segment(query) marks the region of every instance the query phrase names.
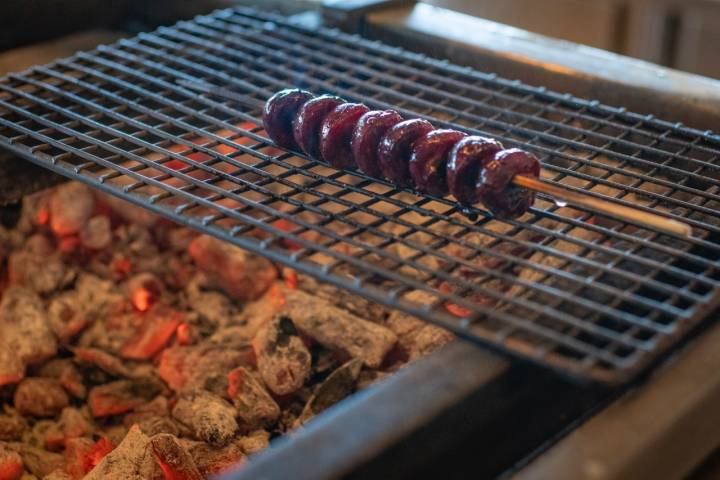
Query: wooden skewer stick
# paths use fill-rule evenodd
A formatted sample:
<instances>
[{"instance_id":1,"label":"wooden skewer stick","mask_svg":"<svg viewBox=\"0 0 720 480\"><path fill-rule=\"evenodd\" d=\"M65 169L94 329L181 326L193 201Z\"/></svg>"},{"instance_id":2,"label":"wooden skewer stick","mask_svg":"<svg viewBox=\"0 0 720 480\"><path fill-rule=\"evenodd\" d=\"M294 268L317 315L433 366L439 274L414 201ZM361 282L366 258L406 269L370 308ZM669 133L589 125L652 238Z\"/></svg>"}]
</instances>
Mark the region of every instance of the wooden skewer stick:
<instances>
[{"instance_id":1,"label":"wooden skewer stick","mask_svg":"<svg viewBox=\"0 0 720 480\"><path fill-rule=\"evenodd\" d=\"M690 226L681 222L655 214L585 195L559 187L535 178L520 175L516 175L513 179L514 184L524 188L549 195L556 199L579 206L585 207L601 213L607 216L637 223L650 228L672 234L684 236L692 236L692 230Z\"/></svg>"}]
</instances>

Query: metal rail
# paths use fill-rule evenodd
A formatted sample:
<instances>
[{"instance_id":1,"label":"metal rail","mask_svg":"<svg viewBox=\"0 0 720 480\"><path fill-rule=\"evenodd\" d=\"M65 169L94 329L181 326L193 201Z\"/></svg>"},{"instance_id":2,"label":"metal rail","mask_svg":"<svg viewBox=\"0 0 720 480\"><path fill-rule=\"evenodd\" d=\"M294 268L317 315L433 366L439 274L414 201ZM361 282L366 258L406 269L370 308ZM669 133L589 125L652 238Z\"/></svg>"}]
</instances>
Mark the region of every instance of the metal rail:
<instances>
[{"instance_id":1,"label":"metal rail","mask_svg":"<svg viewBox=\"0 0 720 480\"><path fill-rule=\"evenodd\" d=\"M31 161L391 307L404 310L495 349L601 381L622 382L637 373L697 323L718 301L720 243L720 136L510 81L332 30L308 30L279 17L245 9L229 9L0 79L0 144ZM418 194L357 172L339 171L273 146L262 131L258 109L193 91L183 84L198 81L227 88L260 102L276 90L293 84L319 92L331 92L379 108L396 108L405 116L423 116L435 124L493 136L505 143L537 152L556 183L601 199L609 198L684 221L694 227L694 238L680 238L604 218L589 210L570 209L542 196L530 213L517 220L498 220L479 208L463 211L451 200ZM428 301L419 304L413 290L425 291Z\"/></svg>"}]
</instances>

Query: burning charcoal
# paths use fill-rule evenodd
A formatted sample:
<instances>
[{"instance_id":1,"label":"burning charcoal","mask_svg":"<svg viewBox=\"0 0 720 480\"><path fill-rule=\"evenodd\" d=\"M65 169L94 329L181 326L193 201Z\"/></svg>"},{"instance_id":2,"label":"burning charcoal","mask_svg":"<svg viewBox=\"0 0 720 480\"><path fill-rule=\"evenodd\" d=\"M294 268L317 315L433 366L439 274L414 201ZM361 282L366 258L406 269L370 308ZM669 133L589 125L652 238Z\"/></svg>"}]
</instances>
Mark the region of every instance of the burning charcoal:
<instances>
[{"instance_id":1,"label":"burning charcoal","mask_svg":"<svg viewBox=\"0 0 720 480\"><path fill-rule=\"evenodd\" d=\"M20 440L28 427L26 420L14 410L6 406L4 414L0 414L0 441L13 441Z\"/></svg>"},{"instance_id":2,"label":"burning charcoal","mask_svg":"<svg viewBox=\"0 0 720 480\"><path fill-rule=\"evenodd\" d=\"M146 312L158 301L163 292L163 286L161 281L154 275L150 273L144 272L135 275L127 280L123 286L123 290L127 298L129 298L136 309L141 312Z\"/></svg>"},{"instance_id":3,"label":"burning charcoal","mask_svg":"<svg viewBox=\"0 0 720 480\"><path fill-rule=\"evenodd\" d=\"M23 438L23 441L39 448L43 448L49 451L58 451L63 448L65 439L62 431L57 422L50 420L38 420L34 424L30 433Z\"/></svg>"},{"instance_id":4,"label":"burning charcoal","mask_svg":"<svg viewBox=\"0 0 720 480\"><path fill-rule=\"evenodd\" d=\"M87 391L80 373L77 368L73 363L71 359L53 359L41 367L38 374L43 377L52 378L58 380L65 390L77 398L85 398Z\"/></svg>"},{"instance_id":5,"label":"burning charcoal","mask_svg":"<svg viewBox=\"0 0 720 480\"><path fill-rule=\"evenodd\" d=\"M64 466L64 460L62 455L55 453L23 443L12 442L6 444L7 448L19 454L22 459L25 469L38 477L43 478L55 470Z\"/></svg>"},{"instance_id":6,"label":"burning charcoal","mask_svg":"<svg viewBox=\"0 0 720 480\"><path fill-rule=\"evenodd\" d=\"M238 427L235 417L236 413L234 408L222 398L209 392L201 390L197 390L182 395L172 411L173 417L191 429L195 437L216 446L226 445L236 434Z\"/></svg>"},{"instance_id":7,"label":"burning charcoal","mask_svg":"<svg viewBox=\"0 0 720 480\"><path fill-rule=\"evenodd\" d=\"M147 228L154 226L158 222L159 217L146 209L132 204L123 199L108 195L101 196L101 202L111 209L114 214L126 221Z\"/></svg>"},{"instance_id":8,"label":"burning charcoal","mask_svg":"<svg viewBox=\"0 0 720 480\"><path fill-rule=\"evenodd\" d=\"M81 362L85 362L93 364L102 370L112 375L124 377L133 377L131 370L117 357L102 350L95 348L76 348L74 351L76 359Z\"/></svg>"},{"instance_id":9,"label":"burning charcoal","mask_svg":"<svg viewBox=\"0 0 720 480\"><path fill-rule=\"evenodd\" d=\"M87 321L82 311L82 305L76 304L76 295L73 290L72 292L65 292L53 298L48 307L48 316L51 328L55 334L62 343L68 343L87 326Z\"/></svg>"},{"instance_id":10,"label":"burning charcoal","mask_svg":"<svg viewBox=\"0 0 720 480\"><path fill-rule=\"evenodd\" d=\"M170 412L168 400L164 395L160 395L148 403L135 407L132 412L124 416L123 423L130 428L134 424L138 424L143 432L147 435L151 436L160 433L169 433L175 435L179 435L180 431L176 422L169 417Z\"/></svg>"},{"instance_id":11,"label":"burning charcoal","mask_svg":"<svg viewBox=\"0 0 720 480\"><path fill-rule=\"evenodd\" d=\"M239 438L234 442L239 445L247 455L251 455L265 449L269 445L270 433L264 430L257 430Z\"/></svg>"},{"instance_id":12,"label":"burning charcoal","mask_svg":"<svg viewBox=\"0 0 720 480\"><path fill-rule=\"evenodd\" d=\"M284 291L287 289L282 282L275 282L265 293L261 298L253 302L246 304L238 318L238 323L242 324L234 327L236 330L235 334L243 336L242 338L253 339L261 327L271 321L277 314L281 312L284 301Z\"/></svg>"},{"instance_id":13,"label":"burning charcoal","mask_svg":"<svg viewBox=\"0 0 720 480\"><path fill-rule=\"evenodd\" d=\"M153 357L162 350L172 337L183 319L183 314L164 304L157 304L148 311L142 318L143 322L134 338L128 341L122 348L120 352L121 356L125 358L139 360L147 360Z\"/></svg>"},{"instance_id":14,"label":"burning charcoal","mask_svg":"<svg viewBox=\"0 0 720 480\"><path fill-rule=\"evenodd\" d=\"M146 435L150 436L160 434L180 435L181 431L177 423L170 418L166 417L147 417L139 421L135 422ZM126 418L130 416L129 414Z\"/></svg>"},{"instance_id":15,"label":"burning charcoal","mask_svg":"<svg viewBox=\"0 0 720 480\"><path fill-rule=\"evenodd\" d=\"M305 381L309 377L311 365L311 354L297 333L292 321L288 317L280 315L270 321L259 330L253 341L253 347L257 360L258 369L264 382L271 391L278 395L284 395L292 393L302 387Z\"/></svg>"},{"instance_id":16,"label":"burning charcoal","mask_svg":"<svg viewBox=\"0 0 720 480\"><path fill-rule=\"evenodd\" d=\"M59 255L47 250L45 244L48 240L38 235L32 239L43 239L34 243L30 241L19 250L12 252L8 259L8 271L11 284L27 287L32 290L43 294L53 292L70 283L74 277L74 272L64 264Z\"/></svg>"},{"instance_id":17,"label":"burning charcoal","mask_svg":"<svg viewBox=\"0 0 720 480\"><path fill-rule=\"evenodd\" d=\"M386 326L392 330L398 337L398 344L408 356L408 360L413 360L431 352L451 341L455 338L453 334L439 327L424 322L414 317L399 311L393 311L386 320ZM433 296L423 291L417 290L406 294L405 299L422 304L430 304L434 300Z\"/></svg>"},{"instance_id":18,"label":"burning charcoal","mask_svg":"<svg viewBox=\"0 0 720 480\"><path fill-rule=\"evenodd\" d=\"M157 462L164 474L166 479L201 480L204 478L199 471L188 451L183 447L173 435L165 434L159 434L152 437L150 441L150 446Z\"/></svg>"},{"instance_id":19,"label":"burning charcoal","mask_svg":"<svg viewBox=\"0 0 720 480\"><path fill-rule=\"evenodd\" d=\"M72 476L71 476L63 469L57 469L52 472L48 475L43 478L43 480L74 480Z\"/></svg>"},{"instance_id":20,"label":"burning charcoal","mask_svg":"<svg viewBox=\"0 0 720 480\"><path fill-rule=\"evenodd\" d=\"M245 426L255 428L270 424L276 421L280 414L280 408L266 390L247 368L239 367L228 374L228 394L234 405L237 411L238 416Z\"/></svg>"},{"instance_id":21,"label":"burning charcoal","mask_svg":"<svg viewBox=\"0 0 720 480\"><path fill-rule=\"evenodd\" d=\"M20 414L40 417L48 417L58 415L69 403L69 397L57 380L39 377L34 377L23 380L18 386L14 395L14 405Z\"/></svg>"},{"instance_id":22,"label":"burning charcoal","mask_svg":"<svg viewBox=\"0 0 720 480\"><path fill-rule=\"evenodd\" d=\"M192 242L198 235L196 231L183 227L178 228L171 228L167 230L166 237L168 246L175 252L179 252L181 253L186 252Z\"/></svg>"},{"instance_id":23,"label":"burning charcoal","mask_svg":"<svg viewBox=\"0 0 720 480\"><path fill-rule=\"evenodd\" d=\"M255 364L252 350L249 345L241 346L229 346L215 345L209 342L200 344L186 347L178 346L171 347L163 351L158 368L158 373L171 389L177 392L202 388L209 390L218 395L222 396L226 395L227 387L227 374L233 369L239 366L246 366Z\"/></svg>"},{"instance_id":24,"label":"burning charcoal","mask_svg":"<svg viewBox=\"0 0 720 480\"><path fill-rule=\"evenodd\" d=\"M296 426L300 426L312 418L349 395L355 390L357 380L363 365L361 360L357 359L352 359L337 369L327 377L323 383L318 386L314 394L308 401L296 421Z\"/></svg>"},{"instance_id":25,"label":"burning charcoal","mask_svg":"<svg viewBox=\"0 0 720 480\"><path fill-rule=\"evenodd\" d=\"M132 380L120 380L92 388L89 393L88 400L89 406L93 417L103 417L125 413L147 402L157 395L161 391L161 387L156 381L149 379L134 379Z\"/></svg>"},{"instance_id":26,"label":"burning charcoal","mask_svg":"<svg viewBox=\"0 0 720 480\"><path fill-rule=\"evenodd\" d=\"M111 223L107 216L101 215L90 218L80 232L79 237L81 244L86 248L93 250L102 250L109 246L112 241L112 234Z\"/></svg>"},{"instance_id":27,"label":"burning charcoal","mask_svg":"<svg viewBox=\"0 0 720 480\"><path fill-rule=\"evenodd\" d=\"M121 424L110 424L102 427L96 434L108 439L111 443L115 445L119 445L125 438L130 431L134 426L133 424L128 428Z\"/></svg>"},{"instance_id":28,"label":"burning charcoal","mask_svg":"<svg viewBox=\"0 0 720 480\"><path fill-rule=\"evenodd\" d=\"M66 461L66 471L70 474L73 479L81 479L101 462L104 457L113 451L114 447L113 443L106 438L102 438L95 442L86 438L74 438L67 441L65 453Z\"/></svg>"},{"instance_id":29,"label":"burning charcoal","mask_svg":"<svg viewBox=\"0 0 720 480\"><path fill-rule=\"evenodd\" d=\"M362 318L373 319L382 319L387 313L387 309L376 303L354 294L344 289L338 288L332 285L318 282L314 279L306 275L298 275L299 280L298 284L300 289L306 292L310 292L314 295L322 298L334 305L350 312Z\"/></svg>"},{"instance_id":30,"label":"burning charcoal","mask_svg":"<svg viewBox=\"0 0 720 480\"><path fill-rule=\"evenodd\" d=\"M83 227L90 218L95 208L95 202L92 193L89 188L80 183L74 182L69 182L56 188L51 196L49 205L50 217L50 224L54 233L59 236L66 236L76 234L81 231Z\"/></svg>"},{"instance_id":31,"label":"burning charcoal","mask_svg":"<svg viewBox=\"0 0 720 480\"><path fill-rule=\"evenodd\" d=\"M229 298L225 295L219 292L211 291L201 291L195 279L189 283L187 290L189 303L193 310L215 327L224 327L237 312Z\"/></svg>"},{"instance_id":32,"label":"burning charcoal","mask_svg":"<svg viewBox=\"0 0 720 480\"><path fill-rule=\"evenodd\" d=\"M66 407L61 411L59 422L59 426L65 438L73 438L89 436L93 433L94 427L92 423L85 413L78 408L70 407Z\"/></svg>"},{"instance_id":33,"label":"burning charcoal","mask_svg":"<svg viewBox=\"0 0 720 480\"><path fill-rule=\"evenodd\" d=\"M103 457L101 461L85 476L84 480L145 480L156 478L158 468L153 458L152 452L149 446L150 439L137 427L133 427L118 446L111 452Z\"/></svg>"},{"instance_id":34,"label":"burning charcoal","mask_svg":"<svg viewBox=\"0 0 720 480\"><path fill-rule=\"evenodd\" d=\"M409 361L411 361L431 353L455 339L455 336L450 332L434 325L426 324L412 335L412 345L409 350Z\"/></svg>"},{"instance_id":35,"label":"burning charcoal","mask_svg":"<svg viewBox=\"0 0 720 480\"><path fill-rule=\"evenodd\" d=\"M286 292L286 298L285 311L300 331L314 339L327 348L341 351L355 358L360 358L368 366L372 368L379 368L386 354L390 351L397 341L396 335L387 328L360 318L299 290Z\"/></svg>"},{"instance_id":36,"label":"burning charcoal","mask_svg":"<svg viewBox=\"0 0 720 480\"><path fill-rule=\"evenodd\" d=\"M1 442L0 444L0 480L19 480L23 473L23 461L19 454L6 448Z\"/></svg>"},{"instance_id":37,"label":"burning charcoal","mask_svg":"<svg viewBox=\"0 0 720 480\"><path fill-rule=\"evenodd\" d=\"M93 444L92 440L85 438L73 438L67 440L66 448L64 453L66 460L66 465L65 469L72 479L80 479L86 475L92 468L88 468L87 455L90 451Z\"/></svg>"},{"instance_id":38,"label":"burning charcoal","mask_svg":"<svg viewBox=\"0 0 720 480\"><path fill-rule=\"evenodd\" d=\"M203 478L210 478L221 474L232 468L236 468L245 458L245 453L236 440L225 447L214 447L203 442L195 442L187 448Z\"/></svg>"},{"instance_id":39,"label":"burning charcoal","mask_svg":"<svg viewBox=\"0 0 720 480\"><path fill-rule=\"evenodd\" d=\"M25 235L29 235L39 226L45 226L49 224L49 206L51 191L47 190L24 196L22 200L21 216L14 229Z\"/></svg>"},{"instance_id":40,"label":"burning charcoal","mask_svg":"<svg viewBox=\"0 0 720 480\"><path fill-rule=\"evenodd\" d=\"M11 287L4 292L0 306L0 366L0 385L19 382L25 374L25 365L40 362L55 355L57 351L57 343L45 319L45 313L40 298L29 290L17 287Z\"/></svg>"},{"instance_id":41,"label":"burning charcoal","mask_svg":"<svg viewBox=\"0 0 720 480\"><path fill-rule=\"evenodd\" d=\"M248 301L257 299L266 291L277 277L277 271L270 261L262 257L248 252L228 243L209 236L204 235L195 239L191 244L188 251L198 268L207 274L210 279L220 288L232 297L242 301Z\"/></svg>"}]
</instances>

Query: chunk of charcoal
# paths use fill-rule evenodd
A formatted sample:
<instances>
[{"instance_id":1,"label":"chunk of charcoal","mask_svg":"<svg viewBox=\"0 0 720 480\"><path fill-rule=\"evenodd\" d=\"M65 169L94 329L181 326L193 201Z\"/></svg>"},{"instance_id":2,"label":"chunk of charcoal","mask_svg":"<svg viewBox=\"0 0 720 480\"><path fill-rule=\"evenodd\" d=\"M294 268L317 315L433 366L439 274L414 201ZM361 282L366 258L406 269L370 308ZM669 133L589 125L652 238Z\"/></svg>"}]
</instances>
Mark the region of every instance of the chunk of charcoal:
<instances>
[{"instance_id":1,"label":"chunk of charcoal","mask_svg":"<svg viewBox=\"0 0 720 480\"><path fill-rule=\"evenodd\" d=\"M48 362L41 367L39 371L39 376L56 379L68 393L77 398L85 398L87 391L80 373L71 359L62 359L56 358Z\"/></svg>"},{"instance_id":2,"label":"chunk of charcoal","mask_svg":"<svg viewBox=\"0 0 720 480\"><path fill-rule=\"evenodd\" d=\"M94 442L88 438L72 438L67 441L64 454L66 461L66 465L65 469L73 479L81 479L90 471L88 457Z\"/></svg>"},{"instance_id":3,"label":"chunk of charcoal","mask_svg":"<svg viewBox=\"0 0 720 480\"><path fill-rule=\"evenodd\" d=\"M317 388L306 404L296 421L294 426L299 426L304 424L314 416L320 413L343 399L349 395L355 390L357 380L363 365L362 361L358 359L352 359L341 366L329 375Z\"/></svg>"},{"instance_id":4,"label":"chunk of charcoal","mask_svg":"<svg viewBox=\"0 0 720 480\"><path fill-rule=\"evenodd\" d=\"M111 480L115 479L132 480L146 480L154 478L158 475L162 476L154 459L152 451L149 447L150 438L141 432L138 427L132 427L120 444L111 452L103 457L101 461L85 476L84 480Z\"/></svg>"},{"instance_id":5,"label":"chunk of charcoal","mask_svg":"<svg viewBox=\"0 0 720 480\"><path fill-rule=\"evenodd\" d=\"M240 465L245 459L245 453L238 441L234 441L228 445L223 447L215 447L202 442L194 442L188 449L189 452L198 468L199 471L204 478L212 478Z\"/></svg>"},{"instance_id":6,"label":"chunk of charcoal","mask_svg":"<svg viewBox=\"0 0 720 480\"><path fill-rule=\"evenodd\" d=\"M120 353L123 358L138 360L147 360L153 357L163 349L173 336L178 326L182 323L184 315L180 312L164 304L160 303L155 305L142 316L142 322L137 331L135 336L126 343L122 348Z\"/></svg>"},{"instance_id":7,"label":"chunk of charcoal","mask_svg":"<svg viewBox=\"0 0 720 480\"><path fill-rule=\"evenodd\" d=\"M246 455L251 455L260 451L268 447L270 438L270 434L265 430L257 430L238 438L235 443L240 446Z\"/></svg>"},{"instance_id":8,"label":"chunk of charcoal","mask_svg":"<svg viewBox=\"0 0 720 480\"><path fill-rule=\"evenodd\" d=\"M147 402L159 394L162 388L157 382L151 379L129 379L125 380L120 380L94 387L90 391L88 397L88 404L93 417L102 417L123 414Z\"/></svg>"},{"instance_id":9,"label":"chunk of charcoal","mask_svg":"<svg viewBox=\"0 0 720 480\"><path fill-rule=\"evenodd\" d=\"M26 420L20 415L15 412L8 411L8 413L0 414L0 441L16 441L21 439L28 426Z\"/></svg>"},{"instance_id":10,"label":"chunk of charcoal","mask_svg":"<svg viewBox=\"0 0 720 480\"><path fill-rule=\"evenodd\" d=\"M409 360L414 360L436 350L454 339L454 335L448 331L434 325L426 323L415 317L399 311L392 311L384 324L398 336L398 344L406 354ZM431 304L435 298L424 291L417 290L406 294L405 299L422 304Z\"/></svg>"},{"instance_id":11,"label":"chunk of charcoal","mask_svg":"<svg viewBox=\"0 0 720 480\"><path fill-rule=\"evenodd\" d=\"M190 255L197 266L203 272L220 288L233 298L243 301L248 301L257 299L267 290L277 277L277 271L271 262L263 257L248 252L227 242L222 241L209 236L204 235L194 239L189 248Z\"/></svg>"},{"instance_id":12,"label":"chunk of charcoal","mask_svg":"<svg viewBox=\"0 0 720 480\"><path fill-rule=\"evenodd\" d=\"M50 225L54 233L59 236L73 235L81 231L81 230L92 215L95 208L95 203L93 195L88 187L78 182L69 182L55 188L50 198L49 208L50 218Z\"/></svg>"},{"instance_id":13,"label":"chunk of charcoal","mask_svg":"<svg viewBox=\"0 0 720 480\"><path fill-rule=\"evenodd\" d=\"M66 407L61 412L59 420L59 426L65 438L70 438L87 437L91 436L94 431L94 426L86 413L79 409L74 407Z\"/></svg>"},{"instance_id":14,"label":"chunk of charcoal","mask_svg":"<svg viewBox=\"0 0 720 480\"><path fill-rule=\"evenodd\" d=\"M48 475L43 478L43 480L74 480L72 476L65 471L65 469L57 469L52 472Z\"/></svg>"},{"instance_id":15,"label":"chunk of charcoal","mask_svg":"<svg viewBox=\"0 0 720 480\"><path fill-rule=\"evenodd\" d=\"M233 347L220 346L209 342L205 342L200 344L191 346L175 346L165 349L161 355L158 370L159 377L175 392L181 392L185 390L204 389L209 390L220 396L226 395L227 387L227 374L236 367L254 365L255 360L252 349L249 345Z\"/></svg>"},{"instance_id":16,"label":"chunk of charcoal","mask_svg":"<svg viewBox=\"0 0 720 480\"><path fill-rule=\"evenodd\" d=\"M86 248L93 250L102 250L109 246L112 241L112 232L111 223L108 217L104 215L98 215L89 219L79 232L79 238L82 245Z\"/></svg>"},{"instance_id":17,"label":"chunk of charcoal","mask_svg":"<svg viewBox=\"0 0 720 480\"><path fill-rule=\"evenodd\" d=\"M134 372L119 358L103 350L95 348L76 348L74 351L76 360L81 364L87 363L91 364L108 373L115 376L126 377L135 377Z\"/></svg>"},{"instance_id":18,"label":"chunk of charcoal","mask_svg":"<svg viewBox=\"0 0 720 480\"><path fill-rule=\"evenodd\" d=\"M11 287L4 291L0 305L0 366L0 385L16 383L22 379L25 373L26 365L38 363L55 355L57 351L57 342L47 322L41 299L32 291L19 287Z\"/></svg>"},{"instance_id":19,"label":"chunk of charcoal","mask_svg":"<svg viewBox=\"0 0 720 480\"><path fill-rule=\"evenodd\" d=\"M397 340L397 336L387 328L360 318L346 311L333 306L324 300L320 299L300 290L291 290L285 293L286 302L284 310L301 332L314 339L327 348L341 351L352 357L361 359L368 367L378 368L387 354L393 347Z\"/></svg>"},{"instance_id":20,"label":"chunk of charcoal","mask_svg":"<svg viewBox=\"0 0 720 480\"><path fill-rule=\"evenodd\" d=\"M14 398L14 405L18 412L24 415L39 417L49 417L59 415L63 408L69 406L69 397L58 381L54 379L38 377L32 377L22 380L15 391Z\"/></svg>"},{"instance_id":21,"label":"chunk of charcoal","mask_svg":"<svg viewBox=\"0 0 720 480\"><path fill-rule=\"evenodd\" d=\"M48 316L51 327L56 336L62 343L67 344L87 326L88 322L83 310L82 305L76 304L76 295L74 291L69 292L65 292L53 298L48 307Z\"/></svg>"},{"instance_id":22,"label":"chunk of charcoal","mask_svg":"<svg viewBox=\"0 0 720 480\"><path fill-rule=\"evenodd\" d=\"M26 247L13 252L8 256L8 271L11 284L26 287L33 291L43 294L51 293L69 284L73 279L75 274L73 270L66 266L58 254L36 253Z\"/></svg>"},{"instance_id":23,"label":"chunk of charcoal","mask_svg":"<svg viewBox=\"0 0 720 480\"><path fill-rule=\"evenodd\" d=\"M8 449L0 442L0 480L19 480L23 474L24 468L22 458L18 453Z\"/></svg>"},{"instance_id":24,"label":"chunk of charcoal","mask_svg":"<svg viewBox=\"0 0 720 480\"><path fill-rule=\"evenodd\" d=\"M204 478L196 466L192 457L173 435L165 434L160 434L153 436L150 440L150 446L157 462L163 472L166 479L201 480Z\"/></svg>"},{"instance_id":25,"label":"chunk of charcoal","mask_svg":"<svg viewBox=\"0 0 720 480\"><path fill-rule=\"evenodd\" d=\"M181 433L177 423L172 419L168 417L146 417L135 422L129 422L131 426L136 423L146 435L151 436L158 434L169 434L177 436ZM131 415L127 415L126 418Z\"/></svg>"},{"instance_id":26,"label":"chunk of charcoal","mask_svg":"<svg viewBox=\"0 0 720 480\"><path fill-rule=\"evenodd\" d=\"M304 385L305 380L309 377L311 366L311 354L297 333L292 321L287 316L279 315L260 328L253 341L253 347L257 361L257 367L264 382L271 391L278 395L285 395L295 392Z\"/></svg>"},{"instance_id":27,"label":"chunk of charcoal","mask_svg":"<svg viewBox=\"0 0 720 480\"><path fill-rule=\"evenodd\" d=\"M338 307L358 316L369 320L378 321L386 316L387 311L383 306L345 290L326 283L319 282L313 278L306 275L299 275L299 289L308 292L312 292L313 295L321 298Z\"/></svg>"},{"instance_id":28,"label":"chunk of charcoal","mask_svg":"<svg viewBox=\"0 0 720 480\"><path fill-rule=\"evenodd\" d=\"M40 448L43 448L49 451L58 451L63 449L65 439L62 431L58 423L52 420L37 420L33 426L31 434L22 440Z\"/></svg>"},{"instance_id":29,"label":"chunk of charcoal","mask_svg":"<svg viewBox=\"0 0 720 480\"><path fill-rule=\"evenodd\" d=\"M187 288L189 306L214 327L224 327L231 319L237 313L231 300L225 295L219 292L213 291L202 291L194 280Z\"/></svg>"},{"instance_id":30,"label":"chunk of charcoal","mask_svg":"<svg viewBox=\"0 0 720 480\"><path fill-rule=\"evenodd\" d=\"M455 339L455 336L450 332L434 325L426 324L418 330L412 336L411 343L409 347L409 361L417 359L435 351Z\"/></svg>"},{"instance_id":31,"label":"chunk of charcoal","mask_svg":"<svg viewBox=\"0 0 720 480\"><path fill-rule=\"evenodd\" d=\"M22 459L25 469L38 477L43 478L55 470L64 466L64 459L62 455L23 443L11 442L6 444L7 448L19 454Z\"/></svg>"},{"instance_id":32,"label":"chunk of charcoal","mask_svg":"<svg viewBox=\"0 0 720 480\"><path fill-rule=\"evenodd\" d=\"M280 415L280 408L264 387L247 368L239 367L228 374L228 395L236 408L238 417L246 428L256 428L269 425L276 421Z\"/></svg>"},{"instance_id":33,"label":"chunk of charcoal","mask_svg":"<svg viewBox=\"0 0 720 480\"><path fill-rule=\"evenodd\" d=\"M172 412L173 417L191 429L195 437L216 446L222 446L228 444L239 428L235 419L236 413L234 407L222 398L207 391L197 390L181 395Z\"/></svg>"}]
</instances>

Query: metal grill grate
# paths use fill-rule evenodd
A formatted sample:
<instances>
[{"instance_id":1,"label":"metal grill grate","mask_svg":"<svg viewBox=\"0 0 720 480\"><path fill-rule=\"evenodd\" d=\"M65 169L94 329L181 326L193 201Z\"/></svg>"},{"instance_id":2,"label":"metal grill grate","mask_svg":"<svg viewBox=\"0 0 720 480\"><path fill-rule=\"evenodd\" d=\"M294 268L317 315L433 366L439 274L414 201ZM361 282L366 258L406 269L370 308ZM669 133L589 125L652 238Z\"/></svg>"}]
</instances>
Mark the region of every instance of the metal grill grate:
<instances>
[{"instance_id":1,"label":"metal grill grate","mask_svg":"<svg viewBox=\"0 0 720 480\"><path fill-rule=\"evenodd\" d=\"M0 144L41 165L391 307L401 309L497 349L603 382L628 380L718 304L720 243L720 136L536 88L335 31L305 29L279 17L243 9L225 10L0 79ZM263 101L277 89L298 85L318 93L330 92L379 108L395 108L408 117L426 117L436 125L494 136L509 146L520 146L539 154L549 180L579 191L683 220L694 228L695 238L677 238L561 205L541 196L532 210L518 221L498 220L478 208L463 212L449 199L419 195L356 172L336 170L271 146L260 126L258 111L218 98L195 93L182 85L189 81L219 85Z\"/></svg>"}]
</instances>

